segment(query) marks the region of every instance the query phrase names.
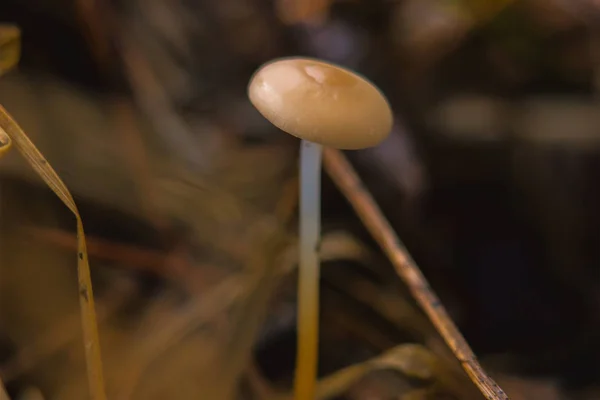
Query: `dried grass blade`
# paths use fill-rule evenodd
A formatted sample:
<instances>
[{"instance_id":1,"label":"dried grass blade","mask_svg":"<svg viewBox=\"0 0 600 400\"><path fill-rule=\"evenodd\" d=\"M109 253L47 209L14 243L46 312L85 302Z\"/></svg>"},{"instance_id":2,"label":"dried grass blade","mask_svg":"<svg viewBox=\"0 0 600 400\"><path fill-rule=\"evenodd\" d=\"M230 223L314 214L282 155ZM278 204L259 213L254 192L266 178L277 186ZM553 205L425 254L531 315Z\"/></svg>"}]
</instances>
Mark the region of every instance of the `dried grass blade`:
<instances>
[{"instance_id":1,"label":"dried grass blade","mask_svg":"<svg viewBox=\"0 0 600 400\"><path fill-rule=\"evenodd\" d=\"M349 366L339 370L332 374L319 380L317 384L315 400L328 400L341 395L350 387L366 375L371 372L378 369L378 366L372 362L372 359L367 361ZM294 400L294 393L282 393L273 395L267 400Z\"/></svg>"},{"instance_id":2,"label":"dried grass blade","mask_svg":"<svg viewBox=\"0 0 600 400\"><path fill-rule=\"evenodd\" d=\"M77 263L79 286L79 298L82 321L86 363L91 399L96 400L106 400L105 392L96 315L84 230L79 212L72 196L66 186L44 157L5 109L0 104L0 138L7 136L11 139L15 146L32 167L52 190L72 212L76 216L77 228L77 244L78 250Z\"/></svg>"},{"instance_id":3,"label":"dried grass blade","mask_svg":"<svg viewBox=\"0 0 600 400\"><path fill-rule=\"evenodd\" d=\"M326 171L350 203L371 234L388 256L396 271L408 287L410 291L460 363L472 381L488 400L504 400L509 398L504 392L484 371L464 338L447 313L445 309L395 232L354 170L343 154L338 150L326 148L323 159Z\"/></svg>"},{"instance_id":4,"label":"dried grass blade","mask_svg":"<svg viewBox=\"0 0 600 400\"><path fill-rule=\"evenodd\" d=\"M410 378L425 380L437 379L437 360L431 352L419 345L409 343L400 345L390 349L376 357L370 359L341 369L332 374L321 379L317 385L317 392L315 400L329 400L341 395L353 385L372 372L382 370L395 370ZM270 400L293 400L293 393L274 395Z\"/></svg>"}]
</instances>

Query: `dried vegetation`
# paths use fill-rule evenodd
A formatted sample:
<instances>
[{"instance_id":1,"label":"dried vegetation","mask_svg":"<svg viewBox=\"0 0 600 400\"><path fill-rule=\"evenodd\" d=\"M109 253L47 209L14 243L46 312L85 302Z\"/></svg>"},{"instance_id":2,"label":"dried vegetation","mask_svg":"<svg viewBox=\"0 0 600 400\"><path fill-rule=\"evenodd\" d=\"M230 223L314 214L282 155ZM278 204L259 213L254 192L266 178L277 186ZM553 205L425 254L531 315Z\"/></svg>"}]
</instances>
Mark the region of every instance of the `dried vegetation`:
<instances>
[{"instance_id":1,"label":"dried vegetation","mask_svg":"<svg viewBox=\"0 0 600 400\"><path fill-rule=\"evenodd\" d=\"M262 62L281 55L302 53L342 63L371 76L389 95L398 113L396 128L384 146L348 155L364 179L364 186L341 152L326 153L325 230L323 242L322 321L319 399L457 399L506 398L482 369L451 319L467 327L490 312L468 304L490 298L456 285L480 285L472 270L453 283L443 269L459 250L457 223L425 214L425 204L446 186L482 183L502 176L518 189L548 250L547 272L578 293L570 307L597 310L598 286L589 277L582 254L576 192L557 192L549 160L557 147L578 155L563 181L578 176L576 161L597 147L596 85L599 6L592 1L467 1L405 0L396 2L331 0L95 1L9 1L0 7L0 17L23 28L23 63L0 78L0 102L13 117L0 108L0 312L0 377L14 399L108 399L289 399L294 366L296 143L270 128L244 99L249 74ZM485 363L511 398L596 398L593 387L568 393L555 382L509 376L515 361ZM0 74L20 58L18 30L0 30ZM566 350L541 361L562 365L580 350L573 335L557 339ZM534 91L540 74L571 89L544 96ZM394 233L397 229L444 302L445 309ZM576 319L572 325L593 332L599 326ZM485 214L472 207L473 219L494 217L493 206ZM103 370L99 364L95 322L99 325ZM521 282L517 263L503 272ZM470 233L468 246L479 246L477 234ZM7 135L17 151L6 151ZM516 293L530 289L507 284ZM57 202L40 177L64 203ZM498 272L490 260L489 277ZM96 311L90 284L93 277ZM442 192L440 203L451 203Z\"/></svg>"}]
</instances>

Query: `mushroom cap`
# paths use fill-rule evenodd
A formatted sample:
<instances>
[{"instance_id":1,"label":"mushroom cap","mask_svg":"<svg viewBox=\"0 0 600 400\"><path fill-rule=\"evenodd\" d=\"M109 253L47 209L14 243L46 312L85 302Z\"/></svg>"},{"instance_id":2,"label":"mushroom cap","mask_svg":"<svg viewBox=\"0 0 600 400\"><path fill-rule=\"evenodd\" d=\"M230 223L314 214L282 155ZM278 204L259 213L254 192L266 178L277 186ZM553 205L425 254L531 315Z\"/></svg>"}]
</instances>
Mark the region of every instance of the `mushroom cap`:
<instances>
[{"instance_id":1,"label":"mushroom cap","mask_svg":"<svg viewBox=\"0 0 600 400\"><path fill-rule=\"evenodd\" d=\"M263 116L280 129L298 138L335 148L350 150L367 148L377 145L387 137L392 129L393 119L391 108L386 98L372 83L345 68L318 60L303 58L287 58L273 61L262 66L251 78L248 88L248 95L252 103Z\"/></svg>"}]
</instances>

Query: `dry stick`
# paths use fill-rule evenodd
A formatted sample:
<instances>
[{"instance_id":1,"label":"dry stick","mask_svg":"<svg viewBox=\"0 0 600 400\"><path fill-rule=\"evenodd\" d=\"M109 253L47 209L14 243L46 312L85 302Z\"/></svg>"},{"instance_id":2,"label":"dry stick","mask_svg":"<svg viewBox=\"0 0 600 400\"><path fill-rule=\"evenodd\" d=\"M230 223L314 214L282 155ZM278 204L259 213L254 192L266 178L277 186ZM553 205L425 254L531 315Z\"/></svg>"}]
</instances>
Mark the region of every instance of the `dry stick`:
<instances>
[{"instance_id":1,"label":"dry stick","mask_svg":"<svg viewBox=\"0 0 600 400\"><path fill-rule=\"evenodd\" d=\"M96 315L88 257L83 223L77 207L71 194L64 183L41 153L16 122L2 106L0 106L0 132L9 137L21 154L47 185L61 200L65 205L75 215L77 226L77 237L78 247L77 266L80 310L82 318L82 324L87 374L91 399L96 400L105 400L106 396Z\"/></svg>"},{"instance_id":2,"label":"dry stick","mask_svg":"<svg viewBox=\"0 0 600 400\"><path fill-rule=\"evenodd\" d=\"M87 236L88 255L102 260L118 263L124 267L134 270L140 270L158 275L167 280L175 282L191 293L207 286L209 281L215 280L221 274L216 266L204 264L200 266L194 266L188 259L181 255L165 253L161 251L148 249L131 245L118 243L100 238ZM22 229L36 239L67 249L75 249L77 245L75 236L71 233L60 229L29 226Z\"/></svg>"},{"instance_id":3,"label":"dry stick","mask_svg":"<svg viewBox=\"0 0 600 400\"><path fill-rule=\"evenodd\" d=\"M465 388L462 380L455 379L457 373L461 378L470 379L463 375L460 364L439 336L430 332L430 324L427 318L421 314L418 310L407 303L400 296L389 297L394 293L386 291L382 291L375 285L365 281L352 282L338 279L335 283L336 290L340 290L344 293L351 293L356 299L374 309L387 320L404 329L408 326L415 335L423 336L425 345L443 362L449 373L440 374L440 383L451 388L458 394L460 399L472 398L474 394L470 391L476 391L476 387Z\"/></svg>"},{"instance_id":4,"label":"dry stick","mask_svg":"<svg viewBox=\"0 0 600 400\"><path fill-rule=\"evenodd\" d=\"M470 378L488 400L503 400L509 398L504 392L485 372L481 367L475 355L449 316L438 298L392 228L350 164L342 153L336 149L327 148L324 152L324 167L332 179L349 201L362 221L389 258L398 274L406 284L410 291L454 354Z\"/></svg>"},{"instance_id":5,"label":"dry stick","mask_svg":"<svg viewBox=\"0 0 600 400\"><path fill-rule=\"evenodd\" d=\"M185 266L188 262L182 258L177 258L175 263L170 265L170 271L164 268L169 255L163 251L148 249L132 245L120 243L91 236L87 236L88 254L93 257L107 261L120 263L129 268L142 270L158 274L162 276L166 279L172 279L186 272ZM24 232L37 240L41 240L47 243L66 249L76 249L76 238L73 233L57 228L50 228L35 226L26 226L22 228Z\"/></svg>"}]
</instances>

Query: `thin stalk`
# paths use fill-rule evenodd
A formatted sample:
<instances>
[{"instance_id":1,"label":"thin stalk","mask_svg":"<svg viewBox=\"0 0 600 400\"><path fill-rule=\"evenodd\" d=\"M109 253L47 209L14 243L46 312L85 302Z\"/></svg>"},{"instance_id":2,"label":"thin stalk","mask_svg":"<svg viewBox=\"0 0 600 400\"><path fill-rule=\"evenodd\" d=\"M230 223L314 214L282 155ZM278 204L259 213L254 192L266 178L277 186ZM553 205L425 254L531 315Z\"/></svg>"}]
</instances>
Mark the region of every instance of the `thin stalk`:
<instances>
[{"instance_id":1,"label":"thin stalk","mask_svg":"<svg viewBox=\"0 0 600 400\"><path fill-rule=\"evenodd\" d=\"M298 290L297 339L297 352L294 388L295 400L314 400L316 387L318 351L319 315L319 287L320 273L319 250L321 223L321 171L322 145L303 140L301 144L300 157L300 227L299 232L300 238Z\"/></svg>"}]
</instances>

